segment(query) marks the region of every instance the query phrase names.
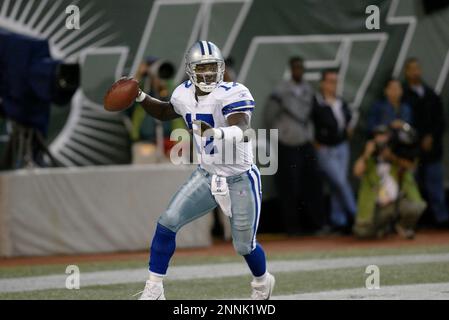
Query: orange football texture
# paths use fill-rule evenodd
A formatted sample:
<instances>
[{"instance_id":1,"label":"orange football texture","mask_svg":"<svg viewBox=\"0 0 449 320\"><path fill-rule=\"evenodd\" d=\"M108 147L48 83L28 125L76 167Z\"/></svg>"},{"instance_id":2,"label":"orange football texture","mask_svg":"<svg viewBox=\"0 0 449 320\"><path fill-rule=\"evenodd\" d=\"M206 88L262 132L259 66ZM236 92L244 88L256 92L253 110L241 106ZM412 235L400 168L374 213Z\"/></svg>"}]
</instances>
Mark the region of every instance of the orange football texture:
<instances>
[{"instance_id":1,"label":"orange football texture","mask_svg":"<svg viewBox=\"0 0 449 320\"><path fill-rule=\"evenodd\" d=\"M131 106L134 102L139 92L139 85L138 81L132 78L121 78L113 84L106 94L104 98L104 108L108 111L122 111L126 109Z\"/></svg>"}]
</instances>

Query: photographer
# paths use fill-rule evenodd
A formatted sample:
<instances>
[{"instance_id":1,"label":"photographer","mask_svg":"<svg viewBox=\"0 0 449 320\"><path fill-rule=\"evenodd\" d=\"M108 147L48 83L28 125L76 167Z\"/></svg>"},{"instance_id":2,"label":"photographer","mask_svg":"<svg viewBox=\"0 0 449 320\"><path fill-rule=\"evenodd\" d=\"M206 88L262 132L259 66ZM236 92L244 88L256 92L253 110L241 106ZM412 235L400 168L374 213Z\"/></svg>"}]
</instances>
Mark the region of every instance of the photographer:
<instances>
[{"instance_id":1,"label":"photographer","mask_svg":"<svg viewBox=\"0 0 449 320\"><path fill-rule=\"evenodd\" d=\"M139 103L135 103L133 107L127 110L126 112L130 119L130 135L133 142L133 163L161 162L166 161L165 155L171 146L170 135L172 129L183 125L179 118L169 122L162 123L148 115ZM160 100L165 101L169 98L174 86L173 78L175 73L174 67L171 63L149 55L140 65L135 75L135 79L139 82L144 91Z\"/></svg>"},{"instance_id":2,"label":"photographer","mask_svg":"<svg viewBox=\"0 0 449 320\"><path fill-rule=\"evenodd\" d=\"M162 79L159 74L158 70L160 66L161 61L154 57L149 56L140 65L138 70L135 76L136 80L140 82L142 87L146 92L159 99L164 100L168 99L170 93L173 85L169 79ZM127 111L129 112L132 122L132 127L131 136L133 141L142 141L142 140L155 143L156 141L156 130L157 122L152 118L147 115L140 105L136 103L135 107ZM163 127L164 136L170 135L170 124L168 121ZM172 76L174 71L172 71L169 76Z\"/></svg>"},{"instance_id":3,"label":"photographer","mask_svg":"<svg viewBox=\"0 0 449 320\"><path fill-rule=\"evenodd\" d=\"M373 130L373 139L367 142L365 149L354 165L353 172L356 177L361 178L361 183L358 196L358 211L354 228L354 234L360 238L381 237L390 231L392 224L398 234L405 238L410 239L414 238L414 228L419 218L427 205L422 198L412 172L415 167L417 152L417 137L415 132L409 124L405 123L395 128L380 125Z\"/></svg>"}]
</instances>

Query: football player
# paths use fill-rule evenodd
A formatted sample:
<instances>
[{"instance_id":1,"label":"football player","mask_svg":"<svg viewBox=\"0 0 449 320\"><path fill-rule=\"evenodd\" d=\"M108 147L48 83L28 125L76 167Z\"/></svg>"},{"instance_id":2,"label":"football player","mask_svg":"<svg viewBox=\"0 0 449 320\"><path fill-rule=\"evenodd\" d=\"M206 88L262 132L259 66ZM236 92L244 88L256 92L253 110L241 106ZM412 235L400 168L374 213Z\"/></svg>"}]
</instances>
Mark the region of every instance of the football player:
<instances>
[{"instance_id":1,"label":"football player","mask_svg":"<svg viewBox=\"0 0 449 320\"><path fill-rule=\"evenodd\" d=\"M164 299L163 280L176 246L175 242L176 234L182 226L204 215L219 206L229 218L232 232L233 245L238 254L244 257L253 276L251 299L265 300L270 298L275 282L274 276L267 272L265 253L261 246L255 239L260 216L262 190L259 169L253 164L252 140L243 138L245 131L250 128L250 120L255 104L253 97L243 84L223 82L225 63L219 48L210 41L197 41L185 54L185 68L189 79L177 87L173 93L169 102L160 101L140 91L136 99L151 116L162 121L183 117L188 127L193 130L196 147L200 164L185 184L181 186L170 202L167 209L159 218L151 246L149 265L150 274L140 298L144 300ZM224 157L222 152L227 150L224 146L230 141L234 141L234 156ZM222 161L223 158L232 158L232 161Z\"/></svg>"}]
</instances>

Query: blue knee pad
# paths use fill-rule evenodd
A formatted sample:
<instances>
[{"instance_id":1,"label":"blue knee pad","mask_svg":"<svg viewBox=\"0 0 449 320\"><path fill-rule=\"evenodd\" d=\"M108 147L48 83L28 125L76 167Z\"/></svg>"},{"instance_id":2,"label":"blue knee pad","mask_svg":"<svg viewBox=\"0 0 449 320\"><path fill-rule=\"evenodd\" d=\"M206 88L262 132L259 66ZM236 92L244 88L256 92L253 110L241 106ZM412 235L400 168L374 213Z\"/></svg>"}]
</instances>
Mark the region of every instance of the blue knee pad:
<instances>
[{"instance_id":1,"label":"blue knee pad","mask_svg":"<svg viewBox=\"0 0 449 320\"><path fill-rule=\"evenodd\" d=\"M259 277L265 274L266 270L266 259L265 254L263 249L259 243L257 243L255 248L250 254L244 255L244 257L252 273L255 277Z\"/></svg>"},{"instance_id":2,"label":"blue knee pad","mask_svg":"<svg viewBox=\"0 0 449 320\"><path fill-rule=\"evenodd\" d=\"M150 255L149 266L150 271L161 275L165 275L167 271L170 260L175 251L176 245L176 233L158 223L152 242Z\"/></svg>"}]
</instances>

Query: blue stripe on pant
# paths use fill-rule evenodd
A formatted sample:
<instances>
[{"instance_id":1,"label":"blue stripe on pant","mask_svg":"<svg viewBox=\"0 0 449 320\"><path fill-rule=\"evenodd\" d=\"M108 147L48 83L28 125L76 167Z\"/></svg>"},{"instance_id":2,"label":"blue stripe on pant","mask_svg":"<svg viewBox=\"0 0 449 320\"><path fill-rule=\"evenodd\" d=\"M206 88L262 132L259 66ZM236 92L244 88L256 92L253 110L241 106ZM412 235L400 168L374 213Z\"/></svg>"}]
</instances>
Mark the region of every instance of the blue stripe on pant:
<instances>
[{"instance_id":1,"label":"blue stripe on pant","mask_svg":"<svg viewBox=\"0 0 449 320\"><path fill-rule=\"evenodd\" d=\"M233 215L230 219L233 244L236 251L242 256L249 255L256 247L256 235L260 213L261 199L261 188L260 173L255 165L250 170L239 175L228 177L227 179L231 200L231 206ZM184 183L171 200L166 211L161 216L158 221L158 224L175 233L184 225L204 215L214 209L218 205L210 192L211 175L204 170L198 167L192 174L186 183ZM153 239L152 250L153 252L153 245L159 253L161 247L173 248L173 245L166 244L166 245L157 244L157 239ZM153 259L161 259L155 257L151 254L150 261ZM169 254L168 261L173 253L166 251ZM160 270L165 268L160 266L156 269ZM158 265L152 261L151 265ZM169 262L163 262L164 266Z\"/></svg>"},{"instance_id":2,"label":"blue stripe on pant","mask_svg":"<svg viewBox=\"0 0 449 320\"><path fill-rule=\"evenodd\" d=\"M252 194L253 194L255 205L255 217L253 227L253 237L251 242L252 244L252 249L254 249L256 245L256 232L258 225L260 215L261 201L261 197L262 193L261 188L261 182L260 175L259 171L256 166L253 166L247 173L249 179L251 183Z\"/></svg>"},{"instance_id":3,"label":"blue stripe on pant","mask_svg":"<svg viewBox=\"0 0 449 320\"><path fill-rule=\"evenodd\" d=\"M256 205L255 216L253 227L253 237L251 243L252 251L248 254L244 255L245 260L247 263L252 273L255 277L259 277L265 274L266 270L266 259L265 254L262 247L256 241L256 233L260 217L261 203L262 191L260 173L256 166L252 166L251 170L247 171L248 178L250 179L254 200Z\"/></svg>"}]
</instances>

